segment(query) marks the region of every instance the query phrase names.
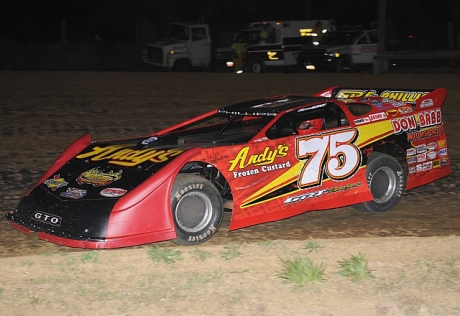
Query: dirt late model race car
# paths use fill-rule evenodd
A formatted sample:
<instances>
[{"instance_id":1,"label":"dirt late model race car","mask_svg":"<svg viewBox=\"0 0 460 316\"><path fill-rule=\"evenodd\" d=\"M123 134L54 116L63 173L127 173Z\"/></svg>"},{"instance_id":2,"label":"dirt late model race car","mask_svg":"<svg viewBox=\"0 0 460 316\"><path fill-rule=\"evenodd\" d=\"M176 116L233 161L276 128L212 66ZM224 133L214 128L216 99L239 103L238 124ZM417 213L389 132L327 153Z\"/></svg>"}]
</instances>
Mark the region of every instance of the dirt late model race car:
<instances>
[{"instance_id":1,"label":"dirt late model race car","mask_svg":"<svg viewBox=\"0 0 460 316\"><path fill-rule=\"evenodd\" d=\"M198 244L211 238L221 226L224 210L232 211L229 230L282 219L310 211L322 210L352 205L357 209L379 214L392 209L399 201L404 191L434 181L451 173L441 109L446 96L445 88L419 90L357 89L332 87L311 96L283 95L254 100L220 108L142 138L100 142L92 142L89 135L83 136L68 147L38 182L21 200L17 208L6 215L7 223L25 233L38 232L38 238L66 246L88 248L115 248L169 240L188 245Z\"/></svg>"}]
</instances>

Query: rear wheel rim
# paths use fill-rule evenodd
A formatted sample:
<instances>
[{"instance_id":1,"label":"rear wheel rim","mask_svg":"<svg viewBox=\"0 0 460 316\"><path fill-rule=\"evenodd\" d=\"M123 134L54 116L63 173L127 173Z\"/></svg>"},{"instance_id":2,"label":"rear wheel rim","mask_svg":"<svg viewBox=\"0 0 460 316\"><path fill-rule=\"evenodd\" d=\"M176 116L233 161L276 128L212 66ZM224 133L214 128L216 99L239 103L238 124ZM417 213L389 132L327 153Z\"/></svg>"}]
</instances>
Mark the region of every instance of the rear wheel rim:
<instances>
[{"instance_id":1,"label":"rear wheel rim","mask_svg":"<svg viewBox=\"0 0 460 316\"><path fill-rule=\"evenodd\" d=\"M374 198L374 201L379 204L384 203L390 200L394 194L396 187L397 179L394 173L391 168L387 167L382 167L377 170L374 174L371 181L370 189Z\"/></svg>"}]
</instances>

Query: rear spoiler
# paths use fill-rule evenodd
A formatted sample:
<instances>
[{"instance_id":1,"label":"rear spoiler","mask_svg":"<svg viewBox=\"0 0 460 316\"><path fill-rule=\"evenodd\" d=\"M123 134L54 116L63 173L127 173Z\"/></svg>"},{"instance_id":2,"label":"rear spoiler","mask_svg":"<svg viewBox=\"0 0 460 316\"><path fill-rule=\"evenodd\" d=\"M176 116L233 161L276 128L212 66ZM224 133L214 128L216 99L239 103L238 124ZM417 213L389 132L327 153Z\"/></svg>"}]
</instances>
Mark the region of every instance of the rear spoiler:
<instances>
[{"instance_id":1,"label":"rear spoiler","mask_svg":"<svg viewBox=\"0 0 460 316\"><path fill-rule=\"evenodd\" d=\"M419 109L431 106L441 106L446 96L446 88L428 89L405 89L405 90L389 88L376 88L372 89L350 88L334 86L312 95L316 97L339 98L346 98L361 97L366 98L375 97L388 98L414 105Z\"/></svg>"}]
</instances>

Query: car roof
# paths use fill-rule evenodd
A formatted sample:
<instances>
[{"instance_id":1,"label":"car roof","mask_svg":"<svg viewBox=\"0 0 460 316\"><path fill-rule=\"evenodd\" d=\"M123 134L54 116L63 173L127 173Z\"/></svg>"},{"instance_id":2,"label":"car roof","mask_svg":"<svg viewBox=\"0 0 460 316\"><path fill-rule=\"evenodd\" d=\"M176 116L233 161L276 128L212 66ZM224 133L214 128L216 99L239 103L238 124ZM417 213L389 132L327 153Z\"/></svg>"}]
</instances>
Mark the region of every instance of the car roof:
<instances>
[{"instance_id":1,"label":"car roof","mask_svg":"<svg viewBox=\"0 0 460 316\"><path fill-rule=\"evenodd\" d=\"M320 102L324 102L328 99L323 97L288 95L282 95L266 98L253 100L223 107L218 109L218 113L242 115L272 116L275 116L281 112L303 106L309 105L314 105Z\"/></svg>"}]
</instances>

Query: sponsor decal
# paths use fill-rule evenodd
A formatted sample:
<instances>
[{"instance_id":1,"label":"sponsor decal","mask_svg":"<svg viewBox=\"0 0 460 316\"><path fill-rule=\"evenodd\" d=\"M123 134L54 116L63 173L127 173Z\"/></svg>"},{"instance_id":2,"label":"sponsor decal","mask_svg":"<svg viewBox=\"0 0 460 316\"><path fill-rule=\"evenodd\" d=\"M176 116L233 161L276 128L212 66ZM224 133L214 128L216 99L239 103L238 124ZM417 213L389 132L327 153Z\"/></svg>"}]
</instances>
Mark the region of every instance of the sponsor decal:
<instances>
[{"instance_id":1,"label":"sponsor decal","mask_svg":"<svg viewBox=\"0 0 460 316\"><path fill-rule=\"evenodd\" d=\"M435 142L431 142L427 144L427 149L429 150L433 150L437 149L437 143Z\"/></svg>"},{"instance_id":2,"label":"sponsor decal","mask_svg":"<svg viewBox=\"0 0 460 316\"><path fill-rule=\"evenodd\" d=\"M390 109L385 112L388 117L394 117L398 115L399 115L399 111L396 109Z\"/></svg>"},{"instance_id":3,"label":"sponsor decal","mask_svg":"<svg viewBox=\"0 0 460 316\"><path fill-rule=\"evenodd\" d=\"M145 162L161 163L166 161L173 157L178 155L184 151L180 149L171 149L161 150L150 148L137 150L121 145L110 145L104 147L96 146L89 152L81 154L76 156L77 159L82 159L91 158L90 161L99 161L108 160L108 163L116 165L129 167L136 166Z\"/></svg>"},{"instance_id":4,"label":"sponsor decal","mask_svg":"<svg viewBox=\"0 0 460 316\"><path fill-rule=\"evenodd\" d=\"M439 140L438 142L438 146L439 148L443 148L447 147L446 141L444 138L443 140Z\"/></svg>"},{"instance_id":5,"label":"sponsor decal","mask_svg":"<svg viewBox=\"0 0 460 316\"><path fill-rule=\"evenodd\" d=\"M448 159L447 157L443 157L441 160L441 166L443 166L443 167L448 165Z\"/></svg>"},{"instance_id":6,"label":"sponsor decal","mask_svg":"<svg viewBox=\"0 0 460 316\"><path fill-rule=\"evenodd\" d=\"M421 164L417 164L416 167L416 172L422 172L423 170L423 165Z\"/></svg>"},{"instance_id":7,"label":"sponsor decal","mask_svg":"<svg viewBox=\"0 0 460 316\"><path fill-rule=\"evenodd\" d=\"M62 222L62 217L55 215L39 211L37 211L32 214L31 219L37 221L44 223L49 224L53 226L60 227Z\"/></svg>"},{"instance_id":8,"label":"sponsor decal","mask_svg":"<svg viewBox=\"0 0 460 316\"><path fill-rule=\"evenodd\" d=\"M399 101L401 102L394 102L393 105L395 107L399 107L404 106L407 104L404 102Z\"/></svg>"},{"instance_id":9,"label":"sponsor decal","mask_svg":"<svg viewBox=\"0 0 460 316\"><path fill-rule=\"evenodd\" d=\"M432 99L424 99L426 100L422 100L420 104L420 108L425 108L430 107L434 105L434 103Z\"/></svg>"},{"instance_id":10,"label":"sponsor decal","mask_svg":"<svg viewBox=\"0 0 460 316\"><path fill-rule=\"evenodd\" d=\"M424 162L423 165L423 171L427 171L432 169L432 162L430 161L426 162Z\"/></svg>"},{"instance_id":11,"label":"sponsor decal","mask_svg":"<svg viewBox=\"0 0 460 316\"><path fill-rule=\"evenodd\" d=\"M426 126L438 125L442 123L442 116L440 108L435 110L427 111L418 114L419 122L419 124L421 128L428 127Z\"/></svg>"},{"instance_id":12,"label":"sponsor decal","mask_svg":"<svg viewBox=\"0 0 460 316\"><path fill-rule=\"evenodd\" d=\"M348 184L343 186L338 187L334 187L326 189L323 189L312 192L305 193L297 196L289 197L284 201L284 204L290 204L300 202L305 200L308 199L322 196L324 193L328 194L332 193L343 192L363 185L362 184L361 182L357 182L359 183Z\"/></svg>"},{"instance_id":13,"label":"sponsor decal","mask_svg":"<svg viewBox=\"0 0 460 316\"><path fill-rule=\"evenodd\" d=\"M150 137L146 139L141 142L142 145L146 145L155 141L159 139L157 138L159 137L154 136Z\"/></svg>"},{"instance_id":14,"label":"sponsor decal","mask_svg":"<svg viewBox=\"0 0 460 316\"><path fill-rule=\"evenodd\" d=\"M368 123L370 122L370 119L367 117L363 118L362 118L354 120L354 122L356 125Z\"/></svg>"},{"instance_id":15,"label":"sponsor decal","mask_svg":"<svg viewBox=\"0 0 460 316\"><path fill-rule=\"evenodd\" d=\"M407 116L396 119L391 120L391 121L395 134L399 134L403 132L406 132L410 130L414 130L417 128L417 124L416 119L414 115L409 115L411 116Z\"/></svg>"},{"instance_id":16,"label":"sponsor decal","mask_svg":"<svg viewBox=\"0 0 460 316\"><path fill-rule=\"evenodd\" d=\"M404 102L415 103L416 100L423 96L429 92L402 91L394 90L386 90L378 94L376 90L354 89L341 89L337 94L337 98L342 98L365 97L378 97L387 98Z\"/></svg>"},{"instance_id":17,"label":"sponsor decal","mask_svg":"<svg viewBox=\"0 0 460 316\"><path fill-rule=\"evenodd\" d=\"M408 142L418 140L435 136L441 135L442 133L442 127L440 126L434 126L432 127L426 128L422 130L416 132L408 133L407 135Z\"/></svg>"},{"instance_id":18,"label":"sponsor decal","mask_svg":"<svg viewBox=\"0 0 460 316\"><path fill-rule=\"evenodd\" d=\"M86 190L75 188L68 188L65 192L61 192L60 195L62 197L74 199L79 199L84 197L85 195L86 197L87 192Z\"/></svg>"},{"instance_id":19,"label":"sponsor decal","mask_svg":"<svg viewBox=\"0 0 460 316\"><path fill-rule=\"evenodd\" d=\"M423 154L418 154L417 157L417 162L423 162L427 160L427 157L426 153L421 153Z\"/></svg>"},{"instance_id":20,"label":"sponsor decal","mask_svg":"<svg viewBox=\"0 0 460 316\"><path fill-rule=\"evenodd\" d=\"M111 198L123 196L127 191L127 190L119 188L106 188L100 192L100 195L106 197L111 197Z\"/></svg>"},{"instance_id":21,"label":"sponsor decal","mask_svg":"<svg viewBox=\"0 0 460 316\"><path fill-rule=\"evenodd\" d=\"M414 167L409 167L409 174L415 173L416 171L416 167L412 166Z\"/></svg>"},{"instance_id":22,"label":"sponsor decal","mask_svg":"<svg viewBox=\"0 0 460 316\"><path fill-rule=\"evenodd\" d=\"M422 144L416 147L416 149L418 154L426 152L427 149L426 144Z\"/></svg>"},{"instance_id":23,"label":"sponsor decal","mask_svg":"<svg viewBox=\"0 0 460 316\"><path fill-rule=\"evenodd\" d=\"M273 164L276 158L284 157L288 154L289 147L281 143L276 149L271 149L268 145L262 153L254 154L249 154L250 148L249 146L242 148L238 153L235 158L229 161L230 165L228 171L233 172L236 167L242 170L250 166L259 166Z\"/></svg>"},{"instance_id":24,"label":"sponsor decal","mask_svg":"<svg viewBox=\"0 0 460 316\"><path fill-rule=\"evenodd\" d=\"M411 156L413 157L408 157L407 159L407 163L409 164L413 164L417 162L417 156Z\"/></svg>"},{"instance_id":25,"label":"sponsor decal","mask_svg":"<svg viewBox=\"0 0 460 316\"><path fill-rule=\"evenodd\" d=\"M369 115L369 119L372 121L382 120L387 118L386 114L384 113L377 113L375 114L371 114Z\"/></svg>"},{"instance_id":26,"label":"sponsor decal","mask_svg":"<svg viewBox=\"0 0 460 316\"><path fill-rule=\"evenodd\" d=\"M416 148L411 148L407 149L407 156L411 156L416 154Z\"/></svg>"},{"instance_id":27,"label":"sponsor decal","mask_svg":"<svg viewBox=\"0 0 460 316\"><path fill-rule=\"evenodd\" d=\"M95 187L104 186L109 184L115 181L118 181L122 176L123 171L120 169L117 173L110 169L110 172L104 172L103 170L99 170L99 166L90 170L83 172L76 180L79 185L86 184L90 184Z\"/></svg>"},{"instance_id":28,"label":"sponsor decal","mask_svg":"<svg viewBox=\"0 0 460 316\"><path fill-rule=\"evenodd\" d=\"M447 148L443 148L438 151L438 155L441 157L443 157L447 156Z\"/></svg>"},{"instance_id":29,"label":"sponsor decal","mask_svg":"<svg viewBox=\"0 0 460 316\"><path fill-rule=\"evenodd\" d=\"M441 162L438 158L437 160L433 160L432 165L433 169L438 168L442 167L441 166Z\"/></svg>"},{"instance_id":30,"label":"sponsor decal","mask_svg":"<svg viewBox=\"0 0 460 316\"><path fill-rule=\"evenodd\" d=\"M427 153L427 158L431 160L435 159L437 156L437 152L435 151L431 151Z\"/></svg>"},{"instance_id":31,"label":"sponsor decal","mask_svg":"<svg viewBox=\"0 0 460 316\"><path fill-rule=\"evenodd\" d=\"M396 110L400 113L404 114L411 113L413 112L412 108L407 106L402 106L404 107L400 107Z\"/></svg>"},{"instance_id":32,"label":"sponsor decal","mask_svg":"<svg viewBox=\"0 0 460 316\"><path fill-rule=\"evenodd\" d=\"M283 169L292 167L291 166L290 160L285 163L280 163L269 165L265 165L260 168L256 168L247 170L239 171L233 171L233 177L235 178L239 178L258 174L261 172L268 172Z\"/></svg>"},{"instance_id":33,"label":"sponsor decal","mask_svg":"<svg viewBox=\"0 0 460 316\"><path fill-rule=\"evenodd\" d=\"M54 175L53 178L45 180L43 183L49 188L53 191L56 191L57 189L68 185L68 182L65 181L65 179L60 177L60 174L56 174L58 175Z\"/></svg>"}]
</instances>

